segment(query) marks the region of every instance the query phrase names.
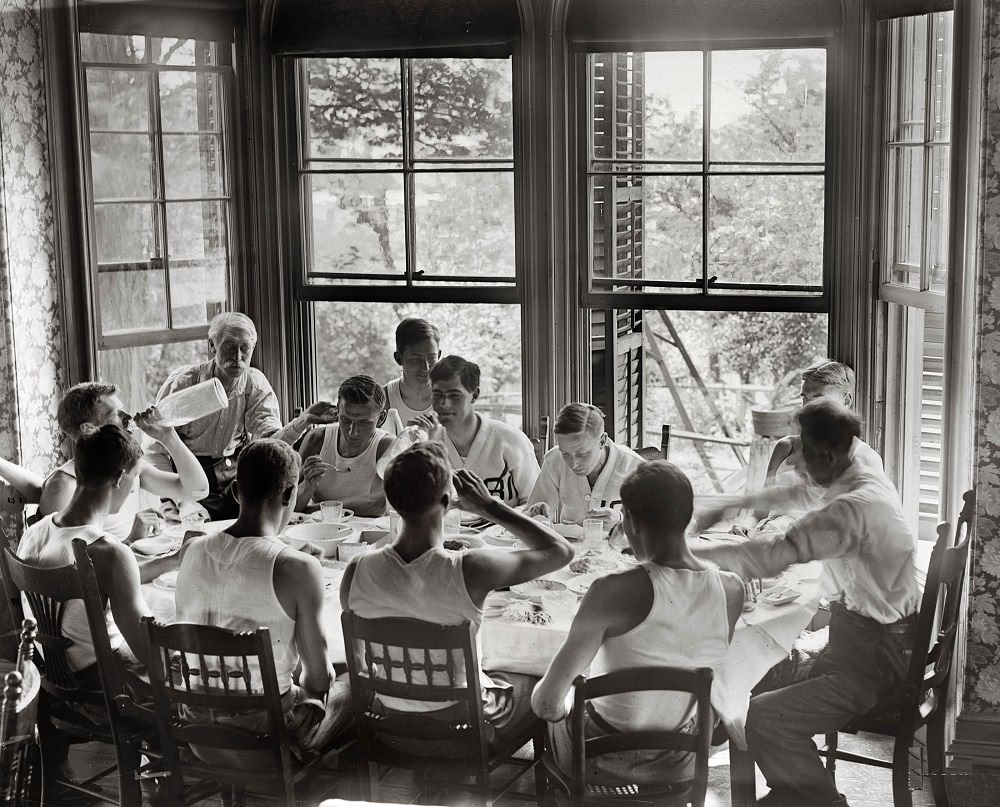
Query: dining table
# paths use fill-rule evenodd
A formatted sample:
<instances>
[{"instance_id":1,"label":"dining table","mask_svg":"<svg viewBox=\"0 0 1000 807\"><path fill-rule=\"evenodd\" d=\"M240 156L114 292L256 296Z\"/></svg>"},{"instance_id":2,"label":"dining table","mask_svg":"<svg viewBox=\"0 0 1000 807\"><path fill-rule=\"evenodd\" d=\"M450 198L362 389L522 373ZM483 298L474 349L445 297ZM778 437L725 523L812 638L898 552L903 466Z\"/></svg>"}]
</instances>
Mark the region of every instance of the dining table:
<instances>
[{"instance_id":1,"label":"dining table","mask_svg":"<svg viewBox=\"0 0 1000 807\"><path fill-rule=\"evenodd\" d=\"M746 718L752 689L773 666L785 658L816 612L821 596L821 563L815 562L790 566L772 586L771 591L788 591L783 603L773 605L765 590L753 601L750 597L736 625L727 654L715 669L711 702L730 739L732 803L734 807L756 803L753 762L746 750ZM481 663L484 670L542 676L567 635L579 603L579 596L543 597L548 620L543 624L533 621L512 621L507 612L488 611L481 628ZM346 656L342 634L339 583L343 573L343 563L327 562L323 571L327 590L322 621L326 629L332 663L345 663ZM585 555L596 559L603 575L635 566L635 559L612 548L606 540L598 544L577 542L577 558ZM175 620L174 592L170 578L145 584L142 592L155 618L167 624ZM463 531L461 535L478 537L474 544L501 551L515 551L516 542L495 525L484 532ZM581 576L565 567L542 578L554 582L554 588L582 591ZM385 525L381 520L348 519L357 529L345 543L362 543ZM711 534L688 537L697 543L742 540L734 536ZM220 531L233 522L209 522L198 529L207 533Z\"/></svg>"}]
</instances>

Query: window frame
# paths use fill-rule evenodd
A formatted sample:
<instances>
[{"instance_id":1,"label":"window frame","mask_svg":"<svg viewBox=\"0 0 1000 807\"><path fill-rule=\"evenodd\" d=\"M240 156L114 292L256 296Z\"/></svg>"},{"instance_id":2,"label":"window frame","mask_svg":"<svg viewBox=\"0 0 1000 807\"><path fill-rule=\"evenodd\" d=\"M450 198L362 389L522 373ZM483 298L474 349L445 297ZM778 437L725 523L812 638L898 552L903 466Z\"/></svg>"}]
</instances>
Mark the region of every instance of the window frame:
<instances>
[{"instance_id":1,"label":"window frame","mask_svg":"<svg viewBox=\"0 0 1000 807\"><path fill-rule=\"evenodd\" d=\"M833 231L836 175L835 171L837 94L833 88L840 68L836 62L838 44L835 37L816 36L791 39L770 38L738 40L716 39L643 41L638 49L634 43L608 42L590 42L571 45L571 57L578 87L583 89L575 102L578 106L577 122L576 179L578 185L576 226L578 230L579 280L581 303L586 309L646 309L724 311L825 313L831 317L829 343L833 343L831 307L835 240ZM822 281L816 293L760 293L768 284L717 284L712 287L724 290L712 292L705 283L708 270L707 256L702 255L702 288L694 293L651 291L626 291L596 290L594 282L592 252L592 218L590 172L592 148L590 127L592 80L587 62L592 53L617 52L718 51L821 48L826 52L825 125L824 164ZM710 117L703 121L704 132L710 132ZM669 286L673 281L657 281L656 286ZM704 150L699 165L707 166ZM711 93L707 82L702 94ZM708 232L705 220L702 232Z\"/></svg>"},{"instance_id":2,"label":"window frame","mask_svg":"<svg viewBox=\"0 0 1000 807\"><path fill-rule=\"evenodd\" d=\"M433 285L416 285L410 256L415 241L413 189L406 189L404 197L406 263L402 275L308 271L309 239L308 210L303 177L308 174L323 173L305 169L306 130L301 124L308 114L307 80L305 74L305 58L392 58L402 61L401 92L404 119L412 113L412 61L422 56L379 53L324 53L301 57L283 57L285 89L295 109L286 123L286 145L293 144L285 184L288 195L288 239L293 277L293 302L300 303L319 301L342 302L401 302L434 303L438 302L523 304L521 289L523 284L522 254L518 208L520 198L516 112L512 127L513 151L510 160L443 161L469 163L509 163L514 185L512 220L514 231L514 273L512 277L432 276ZM510 60L513 97L518 90L516 53L500 56L494 51L484 53L465 50L459 54L439 53L429 54L424 58L500 58ZM413 169L415 161L409 153L404 134L404 153L401 159L391 161L402 165L398 172L412 185L412 176L426 172ZM309 276L344 281L328 284L307 282ZM396 282L380 284L374 281L396 278ZM365 161L347 159L340 162L357 164ZM412 137L413 126L403 126Z\"/></svg>"},{"instance_id":3,"label":"window frame","mask_svg":"<svg viewBox=\"0 0 1000 807\"><path fill-rule=\"evenodd\" d=\"M139 63L84 62L79 37L84 33L104 33L97 31L77 31L75 39L80 90L79 128L81 141L81 177L85 210L86 269L88 276L90 319L92 325L89 335L93 345L93 364L96 371L101 351L177 343L207 338L208 323L174 328L170 291L170 264L166 216L167 203L209 201L219 203L223 210L226 263L226 298L223 302L223 310L232 310L240 267L241 221L236 199L239 185L238 116L236 108L236 60L233 53L234 45L226 36L217 38L175 35L201 43L210 42L216 46L217 65L197 64L201 52L197 48L195 66L158 64L150 60ZM100 279L102 266L123 267L144 265L137 262L99 263L97 255L96 206L105 202L95 202L91 149L91 133L87 79L87 69L131 70L150 74L148 93L150 125L151 155L154 161L154 185L150 198L130 201L147 203L154 209L154 228L162 241L162 256L157 260L164 275L166 327L104 333L101 316ZM168 72L211 73L219 76L220 108L220 132L223 192L212 198L166 199L163 153L163 133L160 114L159 75ZM128 35L145 37L148 55L151 39L158 35L147 30ZM171 37L170 33L160 33L160 37ZM145 265L154 268L152 259Z\"/></svg>"}]
</instances>

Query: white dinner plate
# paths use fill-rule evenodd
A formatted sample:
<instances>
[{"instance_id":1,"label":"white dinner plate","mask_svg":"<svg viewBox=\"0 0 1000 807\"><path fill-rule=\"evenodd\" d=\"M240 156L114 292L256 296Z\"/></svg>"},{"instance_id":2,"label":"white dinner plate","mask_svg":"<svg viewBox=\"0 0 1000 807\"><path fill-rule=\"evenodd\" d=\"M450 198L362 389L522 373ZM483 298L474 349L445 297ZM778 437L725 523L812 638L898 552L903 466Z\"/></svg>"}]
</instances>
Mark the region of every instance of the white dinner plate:
<instances>
[{"instance_id":1,"label":"white dinner plate","mask_svg":"<svg viewBox=\"0 0 1000 807\"><path fill-rule=\"evenodd\" d=\"M793 602L801 596L801 592L788 588L778 588L765 594L759 599L768 604L774 606L778 606Z\"/></svg>"},{"instance_id":2,"label":"white dinner plate","mask_svg":"<svg viewBox=\"0 0 1000 807\"><path fill-rule=\"evenodd\" d=\"M171 571L165 573L154 579L153 584L155 587L166 590L175 590L177 585L178 571Z\"/></svg>"},{"instance_id":3,"label":"white dinner plate","mask_svg":"<svg viewBox=\"0 0 1000 807\"><path fill-rule=\"evenodd\" d=\"M586 553L581 555L570 563L568 567L568 571L574 574L584 575L585 574L597 574L615 571L619 568L617 561L609 557L591 553Z\"/></svg>"},{"instance_id":4,"label":"white dinner plate","mask_svg":"<svg viewBox=\"0 0 1000 807\"><path fill-rule=\"evenodd\" d=\"M484 541L480 538L475 536L463 534L458 535L453 534L449 535L445 535L443 539L443 547L450 551L463 551L471 549L479 549L484 547Z\"/></svg>"},{"instance_id":5,"label":"white dinner plate","mask_svg":"<svg viewBox=\"0 0 1000 807\"><path fill-rule=\"evenodd\" d=\"M602 575L590 573L592 574L582 574L571 579L566 585L568 590L577 594L582 595L586 594L589 589L592 585Z\"/></svg>"},{"instance_id":6,"label":"white dinner plate","mask_svg":"<svg viewBox=\"0 0 1000 807\"><path fill-rule=\"evenodd\" d=\"M138 539L131 544L132 549L140 554L151 556L155 556L165 554L177 549L181 546L181 541L171 536L165 535L157 535L149 537Z\"/></svg>"},{"instance_id":7,"label":"white dinner plate","mask_svg":"<svg viewBox=\"0 0 1000 807\"><path fill-rule=\"evenodd\" d=\"M544 578L530 581L517 585L511 587L511 592L531 600L537 603L541 604L541 595L546 592L557 591L566 591L567 585L559 581Z\"/></svg>"}]
</instances>

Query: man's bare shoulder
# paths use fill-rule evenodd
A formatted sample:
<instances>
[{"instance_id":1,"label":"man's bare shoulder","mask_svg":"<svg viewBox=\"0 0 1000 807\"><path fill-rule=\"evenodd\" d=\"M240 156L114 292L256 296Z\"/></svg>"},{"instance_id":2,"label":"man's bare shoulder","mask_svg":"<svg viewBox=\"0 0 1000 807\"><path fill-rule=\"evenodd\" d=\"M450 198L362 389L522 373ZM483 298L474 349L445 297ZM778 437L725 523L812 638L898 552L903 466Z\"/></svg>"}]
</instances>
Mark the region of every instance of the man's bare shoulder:
<instances>
[{"instance_id":1,"label":"man's bare shoulder","mask_svg":"<svg viewBox=\"0 0 1000 807\"><path fill-rule=\"evenodd\" d=\"M648 615L653 603L653 587L648 575L642 567L632 569L598 578L593 583L584 598L581 608L592 616L599 614L605 620L609 632L613 634L627 632L644 620Z\"/></svg>"}]
</instances>

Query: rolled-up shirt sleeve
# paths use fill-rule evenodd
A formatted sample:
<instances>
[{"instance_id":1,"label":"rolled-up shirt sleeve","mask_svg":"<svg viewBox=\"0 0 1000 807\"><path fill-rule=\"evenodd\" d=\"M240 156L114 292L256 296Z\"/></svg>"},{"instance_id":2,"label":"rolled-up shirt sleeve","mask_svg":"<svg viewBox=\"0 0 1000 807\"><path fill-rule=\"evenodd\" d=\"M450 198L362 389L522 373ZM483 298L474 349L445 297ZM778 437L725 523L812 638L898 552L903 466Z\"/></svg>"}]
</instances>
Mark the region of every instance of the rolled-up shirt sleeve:
<instances>
[{"instance_id":1,"label":"rolled-up shirt sleeve","mask_svg":"<svg viewBox=\"0 0 1000 807\"><path fill-rule=\"evenodd\" d=\"M818 510L805 514L788 529L785 536L788 541L795 546L799 562L844 557L857 554L865 537L865 528L861 508L857 507L851 497L842 497Z\"/></svg>"}]
</instances>

